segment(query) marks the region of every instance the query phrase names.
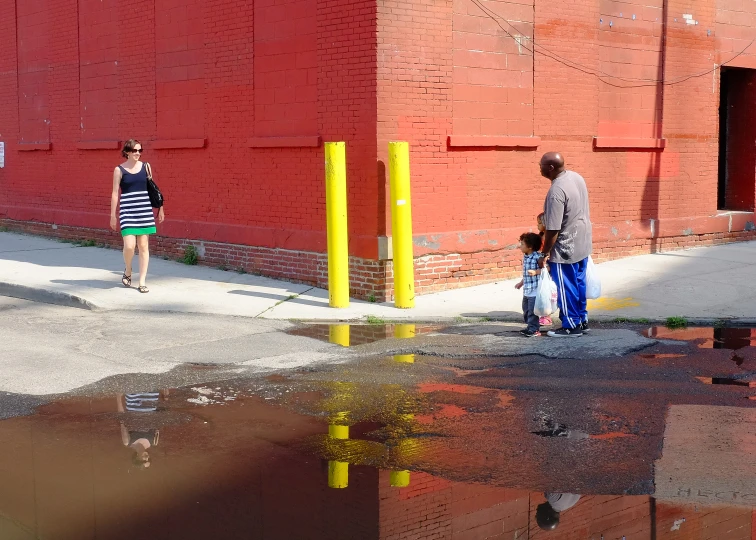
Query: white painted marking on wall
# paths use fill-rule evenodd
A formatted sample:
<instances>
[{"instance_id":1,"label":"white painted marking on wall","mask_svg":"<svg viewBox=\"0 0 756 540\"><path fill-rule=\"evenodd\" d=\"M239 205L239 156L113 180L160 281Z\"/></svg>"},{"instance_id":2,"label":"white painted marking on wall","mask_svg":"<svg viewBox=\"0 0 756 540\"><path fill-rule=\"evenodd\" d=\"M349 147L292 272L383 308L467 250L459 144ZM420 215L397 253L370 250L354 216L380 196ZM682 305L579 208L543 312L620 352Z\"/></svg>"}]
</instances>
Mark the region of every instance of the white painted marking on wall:
<instances>
[{"instance_id":1,"label":"white painted marking on wall","mask_svg":"<svg viewBox=\"0 0 756 540\"><path fill-rule=\"evenodd\" d=\"M397 206L401 206L406 204L406 200L397 200L396 203Z\"/></svg>"}]
</instances>

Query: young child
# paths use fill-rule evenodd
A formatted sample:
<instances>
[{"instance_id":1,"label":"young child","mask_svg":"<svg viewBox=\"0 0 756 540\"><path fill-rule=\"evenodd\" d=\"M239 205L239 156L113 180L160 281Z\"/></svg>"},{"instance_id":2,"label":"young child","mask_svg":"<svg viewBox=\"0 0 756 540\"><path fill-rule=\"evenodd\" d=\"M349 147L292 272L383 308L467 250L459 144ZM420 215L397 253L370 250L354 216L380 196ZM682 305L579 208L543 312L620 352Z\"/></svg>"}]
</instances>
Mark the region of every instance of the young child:
<instances>
[{"instance_id":1,"label":"young child","mask_svg":"<svg viewBox=\"0 0 756 540\"><path fill-rule=\"evenodd\" d=\"M520 333L527 337L541 336L540 329L539 317L534 314L536 295L541 269L539 269L538 262L540 255L539 251L542 245L541 237L535 233L523 233L520 237L520 248L523 253L523 279L515 285L516 290L523 289L523 300L522 305L524 321L527 323L527 328L522 330Z\"/></svg>"},{"instance_id":2,"label":"young child","mask_svg":"<svg viewBox=\"0 0 756 540\"><path fill-rule=\"evenodd\" d=\"M540 213L537 217L537 226L541 239L543 240L545 234L544 213ZM553 323L552 318L548 316L544 316L539 318L539 322L540 326L551 326Z\"/></svg>"}]
</instances>

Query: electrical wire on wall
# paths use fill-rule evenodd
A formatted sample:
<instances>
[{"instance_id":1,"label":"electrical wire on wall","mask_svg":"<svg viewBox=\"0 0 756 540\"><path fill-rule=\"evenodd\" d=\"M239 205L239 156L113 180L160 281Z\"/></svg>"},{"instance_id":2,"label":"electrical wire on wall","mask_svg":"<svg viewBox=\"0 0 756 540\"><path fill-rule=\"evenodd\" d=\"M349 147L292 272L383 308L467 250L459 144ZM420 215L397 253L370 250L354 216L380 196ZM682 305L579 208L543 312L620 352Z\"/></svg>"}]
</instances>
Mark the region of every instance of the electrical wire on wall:
<instances>
[{"instance_id":1,"label":"electrical wire on wall","mask_svg":"<svg viewBox=\"0 0 756 540\"><path fill-rule=\"evenodd\" d=\"M502 21L519 35L523 34L508 21L488 8L479 0L469 0L474 4L487 16L495 22L504 33L518 43L518 45L532 54L538 53L573 69L595 77L607 85L618 88L630 88L653 87L659 84L667 86L676 85L694 78L702 77L714 72L719 68L727 65L743 54L756 42L756 37L742 50L723 63L704 71L679 77L669 81L661 79L628 78L610 74L600 70L583 65L562 56L536 43L534 39L526 37L533 45L532 49L522 44L521 40L504 27L500 21ZM608 78L629 82L642 81L646 84L618 84L605 80Z\"/></svg>"}]
</instances>

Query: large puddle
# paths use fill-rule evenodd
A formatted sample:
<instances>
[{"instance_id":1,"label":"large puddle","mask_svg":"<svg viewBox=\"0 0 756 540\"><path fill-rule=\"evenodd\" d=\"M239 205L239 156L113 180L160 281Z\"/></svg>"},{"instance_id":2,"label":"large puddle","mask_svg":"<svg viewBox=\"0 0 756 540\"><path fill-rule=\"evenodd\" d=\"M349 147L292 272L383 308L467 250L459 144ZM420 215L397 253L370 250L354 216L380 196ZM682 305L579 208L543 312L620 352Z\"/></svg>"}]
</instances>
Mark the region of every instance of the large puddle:
<instances>
[{"instance_id":1,"label":"large puddle","mask_svg":"<svg viewBox=\"0 0 756 540\"><path fill-rule=\"evenodd\" d=\"M652 348L626 358L563 362L541 359L476 359L474 366L464 360L398 355L320 371L312 370L177 388L145 388L140 392L58 400L38 407L35 414L0 420L0 539L175 539L476 539L495 538L656 539L756 539L756 467L750 466L756 446L756 410L746 398L755 392L746 385L700 384L702 377L745 368L730 361L732 349L747 357L751 337L714 334L710 328L705 335L682 338L680 333L663 338L699 340L687 349ZM318 338L344 340L340 329L317 327ZM724 355L697 347L709 338L729 350ZM408 325L384 331L394 337L411 337Z\"/></svg>"}]
</instances>

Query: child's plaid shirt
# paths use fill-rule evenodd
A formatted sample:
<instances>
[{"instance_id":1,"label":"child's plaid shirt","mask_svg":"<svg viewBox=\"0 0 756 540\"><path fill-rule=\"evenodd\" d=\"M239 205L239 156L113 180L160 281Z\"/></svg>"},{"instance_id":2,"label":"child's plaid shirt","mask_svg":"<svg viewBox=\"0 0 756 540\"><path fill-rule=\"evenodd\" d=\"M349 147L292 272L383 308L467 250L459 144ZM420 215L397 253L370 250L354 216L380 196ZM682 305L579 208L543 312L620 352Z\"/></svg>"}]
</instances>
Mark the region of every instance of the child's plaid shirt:
<instances>
[{"instance_id":1,"label":"child's plaid shirt","mask_svg":"<svg viewBox=\"0 0 756 540\"><path fill-rule=\"evenodd\" d=\"M536 295L539 279L539 275L533 275L535 276L528 275L528 270L539 270L538 262L540 258L540 252L534 252L523 256L523 295L530 297Z\"/></svg>"}]
</instances>

